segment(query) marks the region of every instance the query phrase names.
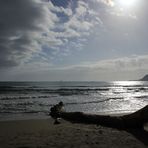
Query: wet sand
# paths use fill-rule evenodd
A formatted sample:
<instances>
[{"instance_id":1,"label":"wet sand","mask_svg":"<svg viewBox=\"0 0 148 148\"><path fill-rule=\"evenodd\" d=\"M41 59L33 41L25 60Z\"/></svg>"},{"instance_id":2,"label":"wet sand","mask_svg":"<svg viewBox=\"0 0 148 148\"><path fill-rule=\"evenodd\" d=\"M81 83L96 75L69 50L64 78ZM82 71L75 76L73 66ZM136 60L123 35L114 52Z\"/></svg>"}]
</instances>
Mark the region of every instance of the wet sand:
<instances>
[{"instance_id":1,"label":"wet sand","mask_svg":"<svg viewBox=\"0 0 148 148\"><path fill-rule=\"evenodd\" d=\"M76 124L61 120L61 124L54 125L52 119L44 119L42 120L33 120L11 121L1 121L0 124L0 148L144 148L148 147L148 133L140 130L121 131L119 130L106 127L103 127L98 125L94 125Z\"/></svg>"}]
</instances>

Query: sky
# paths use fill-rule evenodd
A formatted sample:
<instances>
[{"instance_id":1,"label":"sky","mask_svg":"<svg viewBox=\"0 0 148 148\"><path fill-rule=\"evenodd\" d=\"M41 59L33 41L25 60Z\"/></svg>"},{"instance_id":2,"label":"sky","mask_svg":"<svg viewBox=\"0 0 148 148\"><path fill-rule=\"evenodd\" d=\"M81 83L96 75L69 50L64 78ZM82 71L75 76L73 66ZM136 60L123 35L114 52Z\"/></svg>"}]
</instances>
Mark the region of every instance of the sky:
<instances>
[{"instance_id":1,"label":"sky","mask_svg":"<svg viewBox=\"0 0 148 148\"><path fill-rule=\"evenodd\" d=\"M12 0L0 0L0 81L103 81L126 80L133 80L141 78L148 73L148 31L147 27L148 21L148 1L146 0Z\"/></svg>"}]
</instances>

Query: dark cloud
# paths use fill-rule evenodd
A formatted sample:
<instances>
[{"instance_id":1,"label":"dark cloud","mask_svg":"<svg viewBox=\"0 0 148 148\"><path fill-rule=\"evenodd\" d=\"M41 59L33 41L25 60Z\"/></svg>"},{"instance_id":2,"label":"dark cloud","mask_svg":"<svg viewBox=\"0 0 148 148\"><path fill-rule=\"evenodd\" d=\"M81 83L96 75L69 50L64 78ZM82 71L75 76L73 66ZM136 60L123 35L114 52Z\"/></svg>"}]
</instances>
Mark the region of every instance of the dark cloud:
<instances>
[{"instance_id":1,"label":"dark cloud","mask_svg":"<svg viewBox=\"0 0 148 148\"><path fill-rule=\"evenodd\" d=\"M43 0L0 0L0 58L1 60L0 67L9 67L16 66L22 63L28 62L32 58L34 53L38 54L40 52L45 52L41 49L45 46L49 49L54 48L52 52L56 51L57 47L62 46L63 49L69 45L64 43L63 39L68 41L72 38L84 37L89 35L89 31L95 24L97 20L94 20L97 16L93 13L91 9L88 9L88 5L86 2L78 0L77 1L73 0L65 0L61 2L57 0L49 0L51 1ZM73 7L75 7L75 12L73 12ZM59 31L62 27L64 31ZM66 49L66 52L70 49ZM47 55L49 57L53 55ZM66 21L64 19L67 17Z\"/></svg>"},{"instance_id":2,"label":"dark cloud","mask_svg":"<svg viewBox=\"0 0 148 148\"><path fill-rule=\"evenodd\" d=\"M35 21L37 21L38 18L41 17L41 14L39 6L35 4L32 0L12 0L14 1L6 0L1 0L0 3L1 8L0 11L0 22L1 26L0 31L5 33L6 32L13 33L10 31L17 31L28 30L36 29L38 28L34 25Z\"/></svg>"},{"instance_id":3,"label":"dark cloud","mask_svg":"<svg viewBox=\"0 0 148 148\"><path fill-rule=\"evenodd\" d=\"M19 59L23 59L26 55L27 54L31 54L36 47L37 49L37 44L36 37L38 32L42 32L43 28L43 27L42 23L46 23L46 20L44 16L45 9L40 2L41 1L35 0L0 0L0 67L10 67L15 66L19 64Z\"/></svg>"}]
</instances>

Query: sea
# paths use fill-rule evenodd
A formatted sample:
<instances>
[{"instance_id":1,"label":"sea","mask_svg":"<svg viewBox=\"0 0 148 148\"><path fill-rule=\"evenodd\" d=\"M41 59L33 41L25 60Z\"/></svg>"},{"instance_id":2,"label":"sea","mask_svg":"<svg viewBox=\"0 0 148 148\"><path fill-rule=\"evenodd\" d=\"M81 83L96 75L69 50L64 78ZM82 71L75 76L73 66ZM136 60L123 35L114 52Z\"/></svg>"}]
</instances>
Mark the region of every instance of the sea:
<instances>
[{"instance_id":1,"label":"sea","mask_svg":"<svg viewBox=\"0 0 148 148\"><path fill-rule=\"evenodd\" d=\"M14 120L35 119L39 119L50 118L49 113L52 106L56 104L60 101L64 101L64 107L65 111L70 112L80 111L83 112L93 114L126 114L134 112L143 107L148 105L148 81L123 81L101 82L69 82L60 81L56 82L0 82L0 121Z\"/></svg>"}]
</instances>

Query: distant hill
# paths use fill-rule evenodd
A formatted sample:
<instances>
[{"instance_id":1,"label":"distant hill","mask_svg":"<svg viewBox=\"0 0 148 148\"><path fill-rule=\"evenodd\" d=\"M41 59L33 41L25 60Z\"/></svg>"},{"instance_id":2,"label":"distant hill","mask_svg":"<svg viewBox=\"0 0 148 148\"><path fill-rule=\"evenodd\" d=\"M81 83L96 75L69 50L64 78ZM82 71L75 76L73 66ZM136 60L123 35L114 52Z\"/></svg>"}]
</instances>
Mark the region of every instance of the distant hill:
<instances>
[{"instance_id":1,"label":"distant hill","mask_svg":"<svg viewBox=\"0 0 148 148\"><path fill-rule=\"evenodd\" d=\"M146 75L141 79L139 80L141 81L148 81L148 75Z\"/></svg>"}]
</instances>

